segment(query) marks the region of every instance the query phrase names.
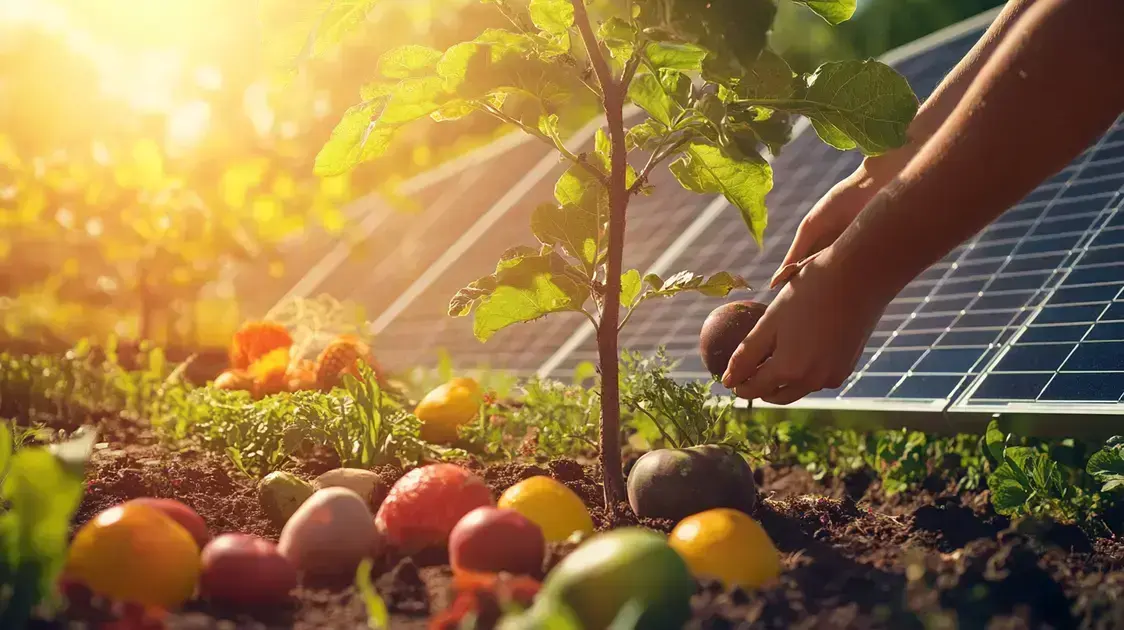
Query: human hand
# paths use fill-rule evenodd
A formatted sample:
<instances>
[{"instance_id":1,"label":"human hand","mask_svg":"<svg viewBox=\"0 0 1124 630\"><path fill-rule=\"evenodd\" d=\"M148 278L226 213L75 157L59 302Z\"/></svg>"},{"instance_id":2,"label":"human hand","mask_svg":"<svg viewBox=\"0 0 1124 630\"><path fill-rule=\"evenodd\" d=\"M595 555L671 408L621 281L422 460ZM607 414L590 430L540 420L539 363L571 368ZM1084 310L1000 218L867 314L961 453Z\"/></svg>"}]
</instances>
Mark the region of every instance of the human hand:
<instances>
[{"instance_id":1,"label":"human hand","mask_svg":"<svg viewBox=\"0 0 1124 630\"><path fill-rule=\"evenodd\" d=\"M895 172L896 164L874 162L875 158L868 158L858 169L830 189L812 208L801 221L793 240L780 266L771 279L770 288L775 288L783 284L786 276L792 273L797 264L835 242L874 196ZM876 159L888 159L884 156Z\"/></svg>"},{"instance_id":2,"label":"human hand","mask_svg":"<svg viewBox=\"0 0 1124 630\"><path fill-rule=\"evenodd\" d=\"M772 404L787 405L819 389L839 387L852 373L866 343L888 302L881 293L864 289L859 280L850 278L833 264L830 247L801 262L800 266L732 356L721 382L740 398L759 399Z\"/></svg>"}]
</instances>

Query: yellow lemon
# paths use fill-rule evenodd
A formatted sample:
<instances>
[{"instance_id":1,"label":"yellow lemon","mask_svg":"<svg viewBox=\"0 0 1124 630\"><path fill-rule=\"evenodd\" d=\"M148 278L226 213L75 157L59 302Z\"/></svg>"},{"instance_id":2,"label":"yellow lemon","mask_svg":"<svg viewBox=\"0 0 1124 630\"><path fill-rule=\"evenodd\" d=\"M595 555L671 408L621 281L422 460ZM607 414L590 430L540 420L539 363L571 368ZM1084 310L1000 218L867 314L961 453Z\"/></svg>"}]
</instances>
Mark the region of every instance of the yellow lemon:
<instances>
[{"instance_id":1,"label":"yellow lemon","mask_svg":"<svg viewBox=\"0 0 1124 630\"><path fill-rule=\"evenodd\" d=\"M779 575L781 569L779 553L766 532L755 520L741 511L725 508L716 508L684 518L670 533L669 543L684 559L695 575L718 579L727 587L757 588Z\"/></svg>"},{"instance_id":2,"label":"yellow lemon","mask_svg":"<svg viewBox=\"0 0 1124 630\"><path fill-rule=\"evenodd\" d=\"M84 584L92 591L115 600L173 609L191 597L200 574L200 551L192 536L186 529L158 510L144 505L126 504L106 509L79 529L69 549L65 575Z\"/></svg>"},{"instance_id":3,"label":"yellow lemon","mask_svg":"<svg viewBox=\"0 0 1124 630\"><path fill-rule=\"evenodd\" d=\"M422 423L421 438L432 443L448 443L456 441L458 437L457 427L468 423L476 416L483 401L483 393L476 381L470 378L455 378L429 392L420 402L415 410L415 414Z\"/></svg>"},{"instance_id":4,"label":"yellow lemon","mask_svg":"<svg viewBox=\"0 0 1124 630\"><path fill-rule=\"evenodd\" d=\"M567 540L576 530L588 535L593 532L593 523L587 508L579 497L570 489L554 479L544 476L535 476L521 481L507 489L497 501L497 507L515 510L539 526L548 542L557 542Z\"/></svg>"}]
</instances>

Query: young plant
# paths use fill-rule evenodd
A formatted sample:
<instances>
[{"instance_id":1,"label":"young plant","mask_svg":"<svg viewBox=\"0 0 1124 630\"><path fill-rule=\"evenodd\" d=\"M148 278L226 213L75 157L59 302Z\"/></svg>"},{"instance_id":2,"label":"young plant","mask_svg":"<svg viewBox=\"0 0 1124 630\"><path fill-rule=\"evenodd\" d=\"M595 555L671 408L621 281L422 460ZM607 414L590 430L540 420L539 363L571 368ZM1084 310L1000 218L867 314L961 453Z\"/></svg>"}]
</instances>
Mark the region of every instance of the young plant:
<instances>
[{"instance_id":1,"label":"young plant","mask_svg":"<svg viewBox=\"0 0 1124 630\"><path fill-rule=\"evenodd\" d=\"M14 439L7 422L0 422L0 628L23 628L37 607L54 603L57 580L65 564L71 518L81 502L85 465L96 441L95 433L86 429L69 441L49 446L15 449Z\"/></svg>"},{"instance_id":2,"label":"young plant","mask_svg":"<svg viewBox=\"0 0 1124 630\"><path fill-rule=\"evenodd\" d=\"M798 76L766 44L777 9L776 0L639 0L595 3L600 23L593 22L585 0L529 0L525 7L510 0L487 0L511 23L511 30L493 29L444 51L412 44L389 51L379 60L379 77L362 91L363 102L349 109L318 156L315 168L323 175L339 174L382 154L404 125L418 119L453 120L479 113L499 118L554 148L570 164L555 185L555 200L536 207L530 223L539 247L515 246L502 254L494 272L471 283L452 298L448 313L462 317L474 311L474 334L483 342L505 327L556 312L582 312L595 326L602 380L600 448L607 500L614 503L625 495L620 450L620 403L617 362L619 329L642 302L691 290L719 298L746 286L743 279L723 271L707 277L684 271L665 278L622 268L627 209L634 194L650 194L653 169L665 163L684 189L703 194L721 194L740 212L754 240L760 245L767 223L765 197L772 186L772 169L761 152L776 154L789 139L793 116L804 115L822 140L835 148L877 154L902 144L919 103L904 78L887 66L871 60L830 62L808 75ZM341 37L374 2L365 0L342 7L326 2L305 51L317 55ZM567 147L561 134L585 120L574 120L583 98L592 93L606 120L589 149ZM796 0L834 25L851 18L856 0ZM640 107L647 115L626 128L626 104ZM630 152L643 157L630 165Z\"/></svg>"},{"instance_id":3,"label":"young plant","mask_svg":"<svg viewBox=\"0 0 1124 630\"><path fill-rule=\"evenodd\" d=\"M733 401L727 398L716 400L710 397L710 381L680 383L669 377L669 363L661 347L653 358L647 359L638 354L627 351L622 355L622 400L634 414L628 421L650 445L661 444L664 448L680 449L711 444L729 446L740 451L748 447L741 436L728 432Z\"/></svg>"}]
</instances>

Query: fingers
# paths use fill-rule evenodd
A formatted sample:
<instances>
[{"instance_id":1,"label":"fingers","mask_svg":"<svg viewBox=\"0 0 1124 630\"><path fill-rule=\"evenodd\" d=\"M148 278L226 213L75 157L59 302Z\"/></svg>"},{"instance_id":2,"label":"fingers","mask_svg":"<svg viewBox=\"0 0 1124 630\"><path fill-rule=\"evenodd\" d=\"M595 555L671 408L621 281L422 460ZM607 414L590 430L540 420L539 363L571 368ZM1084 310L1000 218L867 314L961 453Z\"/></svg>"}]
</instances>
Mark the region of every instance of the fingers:
<instances>
[{"instance_id":1,"label":"fingers","mask_svg":"<svg viewBox=\"0 0 1124 630\"><path fill-rule=\"evenodd\" d=\"M729 389L734 389L738 385L744 382L755 374L771 353L775 344L775 333L770 315L766 313L734 351L722 380L723 385Z\"/></svg>"},{"instance_id":2,"label":"fingers","mask_svg":"<svg viewBox=\"0 0 1124 630\"><path fill-rule=\"evenodd\" d=\"M783 283L783 276L787 268L797 263L804 258L811 252L813 247L820 238L820 232L814 211L806 216L799 225L791 245L770 283L770 288L774 288L778 285Z\"/></svg>"},{"instance_id":3,"label":"fingers","mask_svg":"<svg viewBox=\"0 0 1124 630\"><path fill-rule=\"evenodd\" d=\"M787 386L781 388L772 394L761 397L761 400L770 404L779 405L787 405L795 402L813 392L810 389L797 386Z\"/></svg>"},{"instance_id":4,"label":"fingers","mask_svg":"<svg viewBox=\"0 0 1124 630\"><path fill-rule=\"evenodd\" d=\"M751 400L771 395L784 386L788 384L788 380L778 367L778 362L773 359L767 359L762 363L754 374L747 380L737 385L734 389L735 394L740 398Z\"/></svg>"}]
</instances>

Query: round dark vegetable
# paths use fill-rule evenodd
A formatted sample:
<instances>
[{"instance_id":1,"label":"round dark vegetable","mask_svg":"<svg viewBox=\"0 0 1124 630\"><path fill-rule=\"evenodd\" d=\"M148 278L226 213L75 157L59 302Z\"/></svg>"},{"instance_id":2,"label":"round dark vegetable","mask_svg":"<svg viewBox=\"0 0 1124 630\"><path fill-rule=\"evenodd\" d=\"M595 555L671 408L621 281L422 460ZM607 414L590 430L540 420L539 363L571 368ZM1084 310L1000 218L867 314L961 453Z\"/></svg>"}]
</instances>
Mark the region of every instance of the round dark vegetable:
<instances>
[{"instance_id":1,"label":"round dark vegetable","mask_svg":"<svg viewBox=\"0 0 1124 630\"><path fill-rule=\"evenodd\" d=\"M648 452L637 460L628 476L627 491L630 505L638 516L646 518L663 518L678 521L691 515L715 508L731 508L750 514L756 506L757 494L752 471L743 458L732 449L714 445L704 445L682 449L664 449Z\"/></svg>"},{"instance_id":2,"label":"round dark vegetable","mask_svg":"<svg viewBox=\"0 0 1124 630\"><path fill-rule=\"evenodd\" d=\"M751 301L739 301L722 305L712 311L702 325L699 350L704 364L710 373L719 377L725 373L732 354L760 319L766 310L766 305Z\"/></svg>"}]
</instances>

